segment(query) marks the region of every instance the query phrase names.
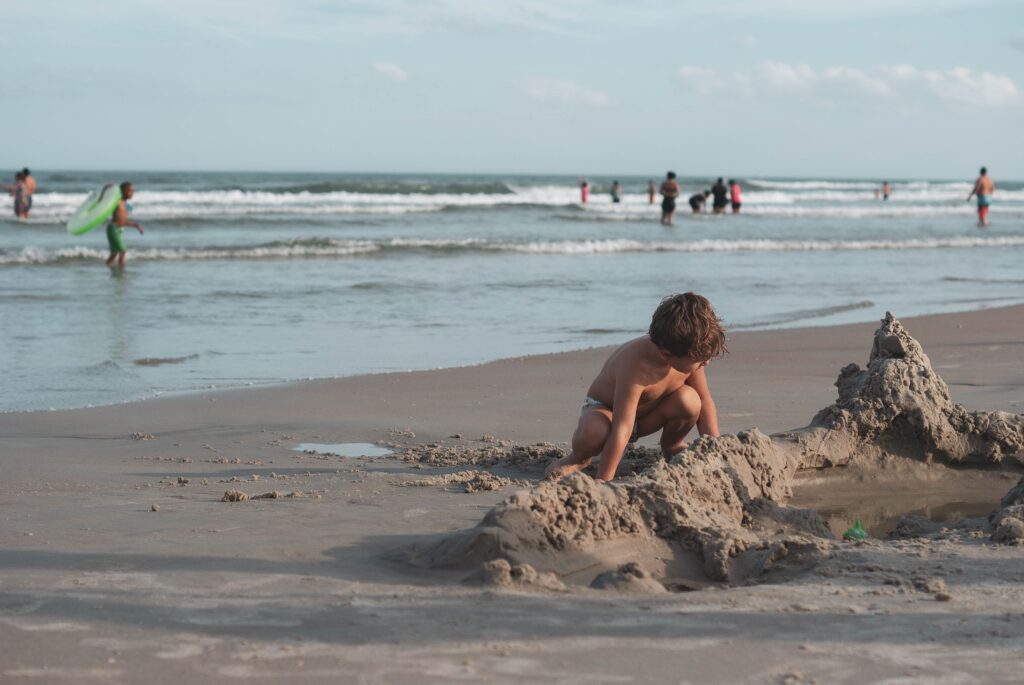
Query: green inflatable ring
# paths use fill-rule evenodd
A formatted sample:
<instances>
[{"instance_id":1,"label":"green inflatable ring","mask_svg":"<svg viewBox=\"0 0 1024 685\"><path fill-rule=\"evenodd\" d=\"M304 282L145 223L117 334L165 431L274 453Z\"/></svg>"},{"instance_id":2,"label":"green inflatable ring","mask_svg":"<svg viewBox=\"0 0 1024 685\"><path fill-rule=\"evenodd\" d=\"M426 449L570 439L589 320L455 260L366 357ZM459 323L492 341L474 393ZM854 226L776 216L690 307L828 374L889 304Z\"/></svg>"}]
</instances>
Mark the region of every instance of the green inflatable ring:
<instances>
[{"instance_id":1,"label":"green inflatable ring","mask_svg":"<svg viewBox=\"0 0 1024 685\"><path fill-rule=\"evenodd\" d=\"M121 191L119 186L114 184L106 184L99 190L92 192L67 222L67 232L72 235L81 235L106 222L116 209L121 198Z\"/></svg>"}]
</instances>

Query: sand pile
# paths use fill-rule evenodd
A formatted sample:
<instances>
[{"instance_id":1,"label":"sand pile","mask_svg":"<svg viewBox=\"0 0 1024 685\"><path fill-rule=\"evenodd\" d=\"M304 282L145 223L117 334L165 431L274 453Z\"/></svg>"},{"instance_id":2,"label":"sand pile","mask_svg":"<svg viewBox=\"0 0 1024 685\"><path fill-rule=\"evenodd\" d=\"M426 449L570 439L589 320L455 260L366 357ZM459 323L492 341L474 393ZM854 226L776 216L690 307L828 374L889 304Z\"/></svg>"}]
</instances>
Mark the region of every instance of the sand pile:
<instances>
[{"instance_id":1,"label":"sand pile","mask_svg":"<svg viewBox=\"0 0 1024 685\"><path fill-rule=\"evenodd\" d=\"M510 487L527 487L531 485L531 481L500 476L487 471L479 470L466 470L452 473L437 475L419 479L395 480L390 483L400 487L421 487L438 486L448 488L454 487L467 493L494 491Z\"/></svg>"},{"instance_id":2,"label":"sand pile","mask_svg":"<svg viewBox=\"0 0 1024 685\"><path fill-rule=\"evenodd\" d=\"M422 466L441 467L476 466L486 468L501 468L539 475L543 473L547 466L565 456L569 450L566 446L549 443L538 443L528 446L509 444L489 444L479 447L455 444L430 443L396 448L400 450L399 459ZM666 461L659 450L629 444L617 471L621 475L629 475L640 472L657 463Z\"/></svg>"},{"instance_id":3,"label":"sand pile","mask_svg":"<svg viewBox=\"0 0 1024 685\"><path fill-rule=\"evenodd\" d=\"M994 541L1010 544L1024 544L1024 477L1003 498L1000 503L1001 508L990 514L990 522L993 529L992 537Z\"/></svg>"},{"instance_id":4,"label":"sand pile","mask_svg":"<svg viewBox=\"0 0 1024 685\"><path fill-rule=\"evenodd\" d=\"M489 440L484 447L474 447L463 445L446 445L438 443L405 447L399 455L400 460L436 467L469 466L496 467L502 466L519 470L541 472L546 464L564 456L564 449L551 443L539 443L528 446L495 443Z\"/></svg>"},{"instance_id":5,"label":"sand pile","mask_svg":"<svg viewBox=\"0 0 1024 685\"><path fill-rule=\"evenodd\" d=\"M837 402L817 413L808 429L777 437L790 439L801 446L801 468L836 465L873 460L886 453L918 459L970 464L996 464L1011 456L1024 465L1024 418L1007 412L967 412L963 406L952 402L948 387L935 371L920 345L891 314L887 313L875 335L867 367L863 370L855 363L842 368L836 383L840 393Z\"/></svg>"},{"instance_id":6,"label":"sand pile","mask_svg":"<svg viewBox=\"0 0 1024 685\"><path fill-rule=\"evenodd\" d=\"M890 313L875 334L867 368L849 364L838 375L838 402L820 411L807 428L768 437L756 429L715 439L702 437L668 463L659 458L641 461L645 468L605 486L581 474L514 494L493 508L476 527L403 552L409 563L433 567L473 568L500 559L543 573L551 570L565 577L588 567L607 571L597 586L621 589L668 582L669 567L684 568L689 558L712 580L739 583L789 568L803 569L828 555L837 543L822 518L814 511L786 506L797 469L853 464L864 466L887 464L897 458L972 464L998 463L1008 456L1022 462L1024 423L1021 416L1002 412L970 412L952 402L948 390L919 345ZM675 557L654 575L636 566L611 564L603 549L622 539L657 541ZM1000 541L1019 542L1024 538L1024 485L1017 485L987 523ZM505 463L513 455L547 463L562 452L550 445L532 449L493 447L477 464Z\"/></svg>"}]
</instances>

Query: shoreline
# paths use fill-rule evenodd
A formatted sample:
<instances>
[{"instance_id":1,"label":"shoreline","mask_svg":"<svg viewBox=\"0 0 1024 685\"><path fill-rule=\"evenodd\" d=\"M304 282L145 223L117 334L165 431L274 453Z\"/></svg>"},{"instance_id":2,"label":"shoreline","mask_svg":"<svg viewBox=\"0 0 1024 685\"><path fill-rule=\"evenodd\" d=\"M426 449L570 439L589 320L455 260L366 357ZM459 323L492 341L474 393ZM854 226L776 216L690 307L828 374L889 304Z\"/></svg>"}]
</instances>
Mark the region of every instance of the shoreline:
<instances>
[{"instance_id":1,"label":"shoreline","mask_svg":"<svg viewBox=\"0 0 1024 685\"><path fill-rule=\"evenodd\" d=\"M47 414L120 407L163 400L205 396L211 394L242 391L257 391L273 388L296 387L308 383L321 383L373 377L438 372L479 368L487 365L515 360L525 360L560 355L584 354L612 350L617 345L597 345L591 347L575 348L568 350L504 357L469 364L397 371L385 371L333 376L316 376L297 379L257 382L253 381L238 385L228 385L214 387L159 391L142 397L126 399L108 403L77 406L10 410L0 412L0 417L11 415ZM792 332L868 325L878 319L860 321L814 325L800 325L803 321L796 322L792 325L741 326L738 330L729 327L729 338L739 335ZM1024 301L1017 303L917 315L904 319L911 322L919 319L940 316L951 316L1024 307ZM635 335L642 335L643 331L638 330ZM622 343L631 338L624 336Z\"/></svg>"},{"instance_id":2,"label":"shoreline","mask_svg":"<svg viewBox=\"0 0 1024 685\"><path fill-rule=\"evenodd\" d=\"M190 393L88 408L0 414L0 449L13 440L22 450L6 456L28 467L32 459L67 449L70 443L87 458L127 456L158 443L171 454L213 449L234 450L224 434L240 435L242 445L265 441L261 434L271 433L290 437L292 442L344 443L349 442L431 442L457 434L474 438L490 435L521 443L544 441L563 443L571 436L585 391L612 348L601 348L509 358L472 366L423 371L394 372ZM877 322L824 327L739 332L730 338L730 354L708 367L708 377L718 408L722 434L756 427L767 433L801 427L835 398L834 382L839 369L850 363L865 364L867 348ZM1001 409L1020 413L1022 379L1014 365L1019 359L1019 331L1024 329L1024 304L1010 307L908 318L903 322L922 344L953 391L955 400L972 409ZM976 345L968 343L979 326L990 338L984 358L974 358ZM154 436L157 440L133 441L132 434ZM17 478L5 485L18 488ZM55 465L44 461L44 472Z\"/></svg>"}]
</instances>

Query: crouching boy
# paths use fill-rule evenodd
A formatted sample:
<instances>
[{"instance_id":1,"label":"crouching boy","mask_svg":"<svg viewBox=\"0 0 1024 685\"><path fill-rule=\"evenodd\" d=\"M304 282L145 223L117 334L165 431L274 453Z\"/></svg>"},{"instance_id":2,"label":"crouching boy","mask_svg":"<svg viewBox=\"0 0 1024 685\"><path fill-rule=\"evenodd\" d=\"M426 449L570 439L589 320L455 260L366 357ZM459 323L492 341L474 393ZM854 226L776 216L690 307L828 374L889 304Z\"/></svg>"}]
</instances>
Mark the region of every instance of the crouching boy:
<instances>
[{"instance_id":1,"label":"crouching boy","mask_svg":"<svg viewBox=\"0 0 1024 685\"><path fill-rule=\"evenodd\" d=\"M593 382L584 401L578 425L572 438L571 454L551 465L546 472L548 478L557 479L586 468L594 456L600 455L597 478L601 482L612 480L627 444L661 430L660 446L666 459L683 450L685 437L696 424L701 435L719 436L716 408L709 389L704 368L710 360L725 353L725 332L708 299L694 293L684 293L665 298L653 315L648 334L627 342L612 353Z\"/></svg>"}]
</instances>

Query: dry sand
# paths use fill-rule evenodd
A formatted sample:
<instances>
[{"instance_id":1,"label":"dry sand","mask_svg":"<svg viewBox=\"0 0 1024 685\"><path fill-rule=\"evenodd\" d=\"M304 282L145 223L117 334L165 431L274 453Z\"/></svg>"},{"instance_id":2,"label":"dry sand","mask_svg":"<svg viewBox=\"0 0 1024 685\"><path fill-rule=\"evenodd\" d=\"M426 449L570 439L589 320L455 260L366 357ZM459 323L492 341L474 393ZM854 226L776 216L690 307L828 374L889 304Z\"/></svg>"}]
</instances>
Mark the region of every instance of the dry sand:
<instances>
[{"instance_id":1,"label":"dry sand","mask_svg":"<svg viewBox=\"0 0 1024 685\"><path fill-rule=\"evenodd\" d=\"M1024 307L903 320L923 349L933 374L947 383L951 402L918 360L844 372L846 394L837 401L835 378L851 361L866 367L877 324L735 335L728 356L708 369L724 431L742 436L698 443L693 458L662 465L652 450L634 449L617 485L598 487L584 476L515 492L566 446L582 395L608 349L508 360L472 368L373 376L178 397L93 409L0 416L0 682L197 682L257 677L340 682L902 682L1018 682L1024 623L1024 549L1018 545L1024 514L1013 429L1024 399ZM299 443L379 442L398 447L394 458L358 459L294 452ZM856 511L868 526L896 526L897 539L844 543L832 535ZM488 518L515 532L520 554L465 544ZM898 515L967 505L1002 513L944 525ZM872 405L868 391L895 369L919 392ZM538 513L548 522L543 545L530 543ZM230 490L247 494L248 501L221 501ZM885 415L897 403L913 421ZM436 563L439 548L461 563ZM801 507L833 508L824 518ZM796 467L848 464L798 472Z\"/></svg>"}]
</instances>

